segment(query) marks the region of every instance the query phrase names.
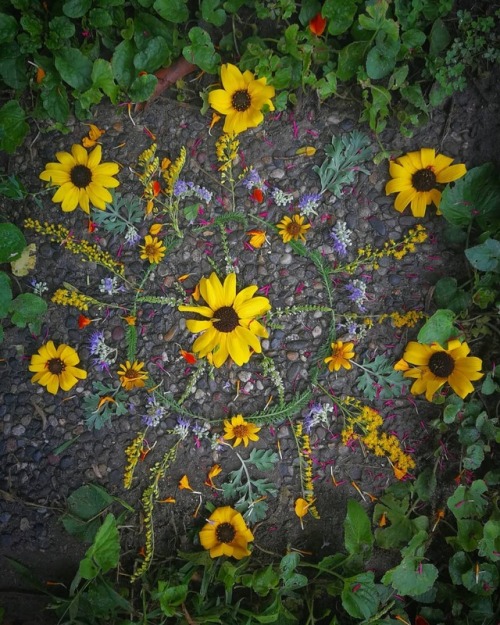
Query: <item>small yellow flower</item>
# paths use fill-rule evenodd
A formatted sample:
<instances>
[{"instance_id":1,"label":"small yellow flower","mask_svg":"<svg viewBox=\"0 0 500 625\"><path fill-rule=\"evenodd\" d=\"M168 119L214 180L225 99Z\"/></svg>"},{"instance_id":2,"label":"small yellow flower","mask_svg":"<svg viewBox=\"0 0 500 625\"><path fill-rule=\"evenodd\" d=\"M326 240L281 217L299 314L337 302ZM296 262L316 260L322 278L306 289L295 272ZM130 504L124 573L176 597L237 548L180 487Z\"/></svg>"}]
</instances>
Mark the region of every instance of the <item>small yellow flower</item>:
<instances>
[{"instance_id":1,"label":"small yellow flower","mask_svg":"<svg viewBox=\"0 0 500 625\"><path fill-rule=\"evenodd\" d=\"M299 148L296 151L296 155L302 155L307 156L309 157L314 156L317 150L312 146L307 146Z\"/></svg>"},{"instance_id":2,"label":"small yellow flower","mask_svg":"<svg viewBox=\"0 0 500 625\"><path fill-rule=\"evenodd\" d=\"M352 368L352 364L348 361L355 356L353 349L355 345L351 342L345 344L341 341L337 341L331 344L332 352L331 356L324 359L324 362L327 363L330 371L339 371L342 367L348 370Z\"/></svg>"},{"instance_id":3,"label":"small yellow flower","mask_svg":"<svg viewBox=\"0 0 500 625\"><path fill-rule=\"evenodd\" d=\"M192 487L190 486L188 478L186 474L181 477L181 478L178 485L179 489L182 490L186 489L194 492Z\"/></svg>"},{"instance_id":4,"label":"small yellow flower","mask_svg":"<svg viewBox=\"0 0 500 625\"><path fill-rule=\"evenodd\" d=\"M305 243L305 234L311 226L310 224L304 224L305 217L299 214L295 214L292 218L285 216L276 226L280 235L282 238L284 243L287 243L292 240L297 240L301 239Z\"/></svg>"},{"instance_id":5,"label":"small yellow flower","mask_svg":"<svg viewBox=\"0 0 500 625\"><path fill-rule=\"evenodd\" d=\"M53 341L49 341L40 347L37 354L34 354L31 358L29 370L35 373L31 381L46 387L48 392L52 394L56 394L60 388L64 391L70 390L78 381L78 379L87 379L87 371L76 367L80 360L76 351L71 347L65 344L61 344L56 348Z\"/></svg>"},{"instance_id":6,"label":"small yellow flower","mask_svg":"<svg viewBox=\"0 0 500 625\"><path fill-rule=\"evenodd\" d=\"M214 558L224 555L234 558L238 560L251 554L248 548L248 543L254 541L254 536L246 524L241 514L229 506L216 508L209 518L207 523L201 530L199 535L201 544L205 549L209 551L211 557Z\"/></svg>"},{"instance_id":7,"label":"small yellow flower","mask_svg":"<svg viewBox=\"0 0 500 625\"><path fill-rule=\"evenodd\" d=\"M135 388L140 388L145 386L145 381L148 377L148 372L143 371L144 363L136 361L133 363L127 360L125 364L121 364L117 373L120 379L121 384L125 390L129 391Z\"/></svg>"},{"instance_id":8,"label":"small yellow flower","mask_svg":"<svg viewBox=\"0 0 500 625\"><path fill-rule=\"evenodd\" d=\"M212 466L208 472L206 482L205 480L205 485L211 487L211 488L215 488L214 481L213 483L213 478L220 474L222 472L222 468L220 465L216 464Z\"/></svg>"},{"instance_id":9,"label":"small yellow flower","mask_svg":"<svg viewBox=\"0 0 500 625\"><path fill-rule=\"evenodd\" d=\"M265 231L255 229L249 231L246 233L250 238L249 243L253 248L258 249L262 247L267 240L267 237Z\"/></svg>"},{"instance_id":10,"label":"small yellow flower","mask_svg":"<svg viewBox=\"0 0 500 625\"><path fill-rule=\"evenodd\" d=\"M163 224L159 223L154 223L156 224L152 224L149 230L149 234L153 236L154 236L158 235L161 230L163 226Z\"/></svg>"},{"instance_id":11,"label":"small yellow flower","mask_svg":"<svg viewBox=\"0 0 500 625\"><path fill-rule=\"evenodd\" d=\"M240 414L232 417L231 421L225 420L224 423L225 432L223 438L227 440L235 439L233 446L234 447L238 446L242 441L247 448L249 441L256 441L260 438L255 434L262 429L244 420L243 416Z\"/></svg>"},{"instance_id":12,"label":"small yellow flower","mask_svg":"<svg viewBox=\"0 0 500 625\"><path fill-rule=\"evenodd\" d=\"M155 263L156 264L160 262L163 258L165 256L166 248L161 241L159 241L157 237L153 237L149 235L145 235L144 244L140 246L141 253L140 258L144 260L148 260L151 264Z\"/></svg>"}]
</instances>

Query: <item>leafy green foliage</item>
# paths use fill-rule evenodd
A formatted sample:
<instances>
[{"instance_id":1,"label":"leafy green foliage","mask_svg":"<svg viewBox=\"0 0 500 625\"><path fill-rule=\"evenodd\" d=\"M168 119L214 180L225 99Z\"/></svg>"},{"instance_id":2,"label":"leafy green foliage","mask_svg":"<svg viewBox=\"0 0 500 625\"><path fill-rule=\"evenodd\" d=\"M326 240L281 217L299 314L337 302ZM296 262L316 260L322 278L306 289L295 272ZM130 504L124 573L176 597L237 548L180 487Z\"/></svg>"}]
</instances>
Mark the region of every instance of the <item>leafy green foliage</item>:
<instances>
[{"instance_id":1,"label":"leafy green foliage","mask_svg":"<svg viewBox=\"0 0 500 625\"><path fill-rule=\"evenodd\" d=\"M114 235L123 235L131 231L136 232L136 224L142 223L144 217L144 213L140 200L137 196L130 194L123 196L112 191L112 202L106 206L104 211L96 209L92 209L92 220L100 227Z\"/></svg>"},{"instance_id":2,"label":"leafy green foliage","mask_svg":"<svg viewBox=\"0 0 500 625\"><path fill-rule=\"evenodd\" d=\"M19 294L14 299L11 287L11 281L8 275L4 272L0 272L0 320L9 316L12 323L21 329L28 326L33 334L39 334L43 318L47 310L47 304L41 297L32 293ZM3 328L0 324L0 343L3 339Z\"/></svg>"},{"instance_id":3,"label":"leafy green foliage","mask_svg":"<svg viewBox=\"0 0 500 625\"><path fill-rule=\"evenodd\" d=\"M85 415L86 424L89 429L101 429L106 425L110 425L113 417L119 417L127 414L128 410L126 404L128 398L126 392L98 381L97 381L93 383L93 394L86 396L83 400L83 407Z\"/></svg>"},{"instance_id":4,"label":"leafy green foliage","mask_svg":"<svg viewBox=\"0 0 500 625\"><path fill-rule=\"evenodd\" d=\"M372 360L363 360L361 367L363 371L361 375L357 378L356 386L365 397L372 400L376 398L387 399L398 397L406 393L408 382L403 376L401 372L394 370L394 363L392 359L382 355L378 355Z\"/></svg>"},{"instance_id":5,"label":"leafy green foliage","mask_svg":"<svg viewBox=\"0 0 500 625\"><path fill-rule=\"evenodd\" d=\"M26 248L27 244L26 240L21 230L14 224L8 222L4 223L0 223L0 263L6 263L15 260L21 256L22 251Z\"/></svg>"}]
</instances>

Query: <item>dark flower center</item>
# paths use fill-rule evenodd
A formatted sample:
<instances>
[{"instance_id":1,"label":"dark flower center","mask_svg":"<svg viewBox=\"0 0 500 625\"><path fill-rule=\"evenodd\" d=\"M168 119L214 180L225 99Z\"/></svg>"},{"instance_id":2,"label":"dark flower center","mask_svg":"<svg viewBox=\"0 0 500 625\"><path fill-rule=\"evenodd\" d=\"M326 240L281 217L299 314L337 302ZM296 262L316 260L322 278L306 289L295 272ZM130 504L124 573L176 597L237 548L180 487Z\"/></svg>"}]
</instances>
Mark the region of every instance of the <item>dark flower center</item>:
<instances>
[{"instance_id":1,"label":"dark flower center","mask_svg":"<svg viewBox=\"0 0 500 625\"><path fill-rule=\"evenodd\" d=\"M445 352L435 352L431 357L429 361L429 368L432 373L438 377L446 378L453 373L455 366L455 361L450 355Z\"/></svg>"},{"instance_id":2,"label":"dark flower center","mask_svg":"<svg viewBox=\"0 0 500 625\"><path fill-rule=\"evenodd\" d=\"M48 370L53 374L58 375L62 373L66 368L65 364L61 359L57 358L53 358L48 361L47 366Z\"/></svg>"},{"instance_id":3,"label":"dark flower center","mask_svg":"<svg viewBox=\"0 0 500 625\"><path fill-rule=\"evenodd\" d=\"M149 244L145 246L145 251L147 256L154 256L156 255L157 249L155 245L153 244Z\"/></svg>"},{"instance_id":4,"label":"dark flower center","mask_svg":"<svg viewBox=\"0 0 500 625\"><path fill-rule=\"evenodd\" d=\"M425 169L421 169L416 172L412 175L412 185L417 191L422 192L426 192L431 190L435 187L436 181L436 176L431 168L427 168Z\"/></svg>"},{"instance_id":5,"label":"dark flower center","mask_svg":"<svg viewBox=\"0 0 500 625\"><path fill-rule=\"evenodd\" d=\"M301 226L298 222L293 221L287 225L286 229L288 233L292 236L295 236L301 233Z\"/></svg>"},{"instance_id":6,"label":"dark flower center","mask_svg":"<svg viewBox=\"0 0 500 625\"><path fill-rule=\"evenodd\" d=\"M134 369L130 368L131 369L127 369L124 375L127 379L134 380L138 379L138 376L139 372Z\"/></svg>"},{"instance_id":7,"label":"dark flower center","mask_svg":"<svg viewBox=\"0 0 500 625\"><path fill-rule=\"evenodd\" d=\"M238 90L233 94L232 99L232 104L233 108L240 112L244 112L250 108L251 102L251 98L247 90Z\"/></svg>"},{"instance_id":8,"label":"dark flower center","mask_svg":"<svg viewBox=\"0 0 500 625\"><path fill-rule=\"evenodd\" d=\"M236 537L236 532L232 524L226 522L218 525L216 529L216 534L217 540L221 543L229 543Z\"/></svg>"},{"instance_id":9,"label":"dark flower center","mask_svg":"<svg viewBox=\"0 0 500 625\"><path fill-rule=\"evenodd\" d=\"M238 425L233 428L234 435L238 438L243 438L248 436L248 429L246 425Z\"/></svg>"},{"instance_id":10,"label":"dark flower center","mask_svg":"<svg viewBox=\"0 0 500 625\"><path fill-rule=\"evenodd\" d=\"M239 318L236 312L232 307L228 306L224 306L214 312L214 319L218 319L212 325L220 332L225 332L227 333L233 331L239 324Z\"/></svg>"},{"instance_id":11,"label":"dark flower center","mask_svg":"<svg viewBox=\"0 0 500 625\"><path fill-rule=\"evenodd\" d=\"M92 180L92 172L87 166L81 165L76 165L71 169L70 176L71 181L76 187L80 188L84 188L88 186Z\"/></svg>"}]
</instances>

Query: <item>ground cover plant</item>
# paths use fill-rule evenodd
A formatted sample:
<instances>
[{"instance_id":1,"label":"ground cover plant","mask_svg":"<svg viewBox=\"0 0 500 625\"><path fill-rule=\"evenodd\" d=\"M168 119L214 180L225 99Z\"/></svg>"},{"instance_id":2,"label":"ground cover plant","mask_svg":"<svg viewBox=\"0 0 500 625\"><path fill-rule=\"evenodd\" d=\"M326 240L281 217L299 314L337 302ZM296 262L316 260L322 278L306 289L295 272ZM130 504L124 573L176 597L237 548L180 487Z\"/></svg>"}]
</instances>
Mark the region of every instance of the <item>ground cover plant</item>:
<instances>
[{"instance_id":1,"label":"ground cover plant","mask_svg":"<svg viewBox=\"0 0 500 625\"><path fill-rule=\"evenodd\" d=\"M29 190L16 176L4 177L1 189L11 208L22 199L33 209L23 222L0 229L2 296L0 314L6 333L28 326L31 336L23 372L44 402L56 396L83 406L85 426L91 433L108 432L123 421L140 426L129 434L119 495L88 483L70 495L61 523L88 547L69 588L34 581L26 565L11 559L10 565L50 596L51 608L59 623L419 623L496 623L500 549L496 445L499 440L496 356L498 350L499 190L496 168L488 163L467 170L457 157L423 145L383 162L390 145L376 152L368 129L345 131L321 145L313 137L286 157L310 169L317 190L299 192L285 175L275 180L264 166L248 162L245 155L251 131L277 109L281 91L269 76L230 64L220 68L221 81L206 94L214 116L206 118L211 150L194 175L196 146L161 144L156 127L146 128L147 145L136 149L131 162L120 162L109 128L81 124L78 139L55 151L38 173L40 186ZM435 283L433 308L388 309L370 297L376 276L390 263L416 265L429 254L432 220L446 220L446 237L464 253L467 280L447 276ZM325 492L348 492L338 540L322 555L262 532L283 492L277 488L276 472L282 468L283 428L291 435L295 482L289 514L299 528L312 529L323 513ZM397 236L360 247L341 202L376 166L384 170L385 192L412 222ZM335 442L336 448L369 460L385 482L376 494L367 491L335 458L318 454L320 437ZM60 250L62 259L73 267L72 283L60 280L55 269L49 285L38 280L31 262L46 242ZM411 436L401 430L398 412L403 402L414 406L414 417L426 434L426 445L415 451ZM175 537L171 551L161 546L161 520L183 509L183 541ZM202 472L176 462L185 448L209 449L215 461ZM380 353L369 349L371 331L385 323L399 342ZM303 274L265 273L272 254L301 261ZM75 321L76 341L66 340L46 312L66 311ZM150 338L157 319L177 320L176 343ZM300 343L293 357L305 364L290 378L283 342ZM314 15L310 34L324 23ZM19 283L33 292L15 295ZM63 445L71 453L72 439Z\"/></svg>"}]
</instances>

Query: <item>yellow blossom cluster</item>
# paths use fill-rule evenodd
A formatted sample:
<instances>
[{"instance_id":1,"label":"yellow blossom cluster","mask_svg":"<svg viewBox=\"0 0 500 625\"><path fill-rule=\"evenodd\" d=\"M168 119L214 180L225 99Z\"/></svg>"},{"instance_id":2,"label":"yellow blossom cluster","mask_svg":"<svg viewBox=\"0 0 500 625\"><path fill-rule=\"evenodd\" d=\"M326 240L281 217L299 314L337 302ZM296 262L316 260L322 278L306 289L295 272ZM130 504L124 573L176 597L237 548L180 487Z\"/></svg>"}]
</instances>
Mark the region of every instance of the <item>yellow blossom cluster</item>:
<instances>
[{"instance_id":1,"label":"yellow blossom cluster","mask_svg":"<svg viewBox=\"0 0 500 625\"><path fill-rule=\"evenodd\" d=\"M129 489L132 484L133 475L138 462L141 456L144 440L144 433L139 433L136 437L125 450L125 453L127 460L125 467L123 480L125 489Z\"/></svg>"},{"instance_id":2,"label":"yellow blossom cluster","mask_svg":"<svg viewBox=\"0 0 500 625\"><path fill-rule=\"evenodd\" d=\"M172 163L169 163L164 170L162 176L166 183L165 192L167 195L172 196L175 184L178 179L181 172L185 164L186 160L186 149L183 145L181 148L179 157Z\"/></svg>"},{"instance_id":3,"label":"yellow blossom cluster","mask_svg":"<svg viewBox=\"0 0 500 625\"><path fill-rule=\"evenodd\" d=\"M138 164L143 170L139 177L140 182L146 187L152 178L158 170L160 165L159 159L156 155L157 147L157 143L152 143L150 147L143 151L138 158Z\"/></svg>"},{"instance_id":4,"label":"yellow blossom cluster","mask_svg":"<svg viewBox=\"0 0 500 625\"><path fill-rule=\"evenodd\" d=\"M51 299L52 302L63 306L71 306L86 312L91 304L95 303L94 299L79 292L61 288L56 290Z\"/></svg>"},{"instance_id":5,"label":"yellow blossom cluster","mask_svg":"<svg viewBox=\"0 0 500 625\"><path fill-rule=\"evenodd\" d=\"M42 223L37 220L27 218L24 222L24 228L32 229L37 233L48 237L50 241L64 245L67 250L74 254L79 254L85 257L83 261L94 262L103 266L115 273L123 275L124 271L124 267L123 263L116 261L109 253L102 251L97 245L92 244L85 240L79 240L75 239L68 229L59 224L51 224L47 222Z\"/></svg>"},{"instance_id":6,"label":"yellow blossom cluster","mask_svg":"<svg viewBox=\"0 0 500 625\"><path fill-rule=\"evenodd\" d=\"M240 142L234 136L227 134L222 134L216 143L216 154L218 162L222 164L218 168L222 175L222 181L224 181L226 174L232 167L233 161L237 158Z\"/></svg>"},{"instance_id":7,"label":"yellow blossom cluster","mask_svg":"<svg viewBox=\"0 0 500 625\"><path fill-rule=\"evenodd\" d=\"M383 422L383 417L375 410L362 404L356 400L351 399L349 403L357 408L357 414L353 414L347 417L345 426L341 434L342 443L346 445L349 441L360 440L375 456L388 458L397 477L402 477L416 466L412 457L407 454L402 450L400 441L395 435L385 433L381 429Z\"/></svg>"},{"instance_id":8,"label":"yellow blossom cluster","mask_svg":"<svg viewBox=\"0 0 500 625\"><path fill-rule=\"evenodd\" d=\"M295 436L299 446L300 462L303 467L302 477L303 481L304 497L308 504L308 510L314 518L318 519L320 518L318 510L313 504L314 500L314 492L312 460L312 452L310 444L310 438L308 434L304 433L302 423L297 423L294 427Z\"/></svg>"},{"instance_id":9,"label":"yellow blossom cluster","mask_svg":"<svg viewBox=\"0 0 500 625\"><path fill-rule=\"evenodd\" d=\"M403 239L397 242L392 239L384 243L383 249L374 249L370 244L363 248L359 248L357 252L358 256L356 260L342 268L343 270L352 273L361 265L367 264L371 264L375 270L379 268L379 262L382 257L392 257L397 260L401 260L409 253L415 252L417 244L421 244L427 240L428 236L426 229L421 224L417 224L414 228L410 229Z\"/></svg>"},{"instance_id":10,"label":"yellow blossom cluster","mask_svg":"<svg viewBox=\"0 0 500 625\"><path fill-rule=\"evenodd\" d=\"M387 319L391 319L392 325L397 328L406 327L412 327L416 326L418 322L427 316L421 311L411 310L405 313L401 313L396 311L391 313L385 313L380 316L377 323L381 323Z\"/></svg>"}]
</instances>

